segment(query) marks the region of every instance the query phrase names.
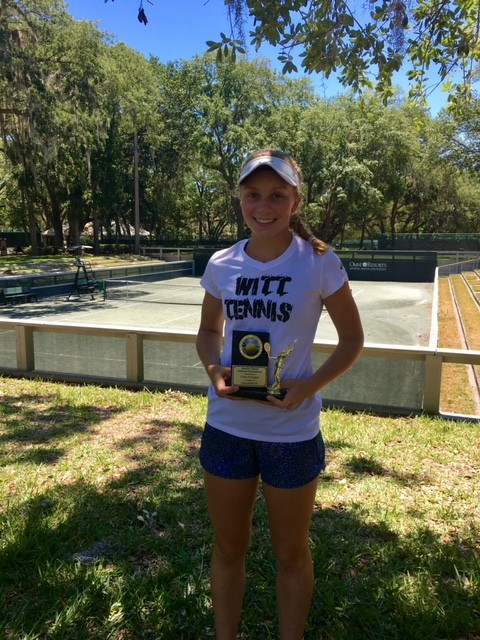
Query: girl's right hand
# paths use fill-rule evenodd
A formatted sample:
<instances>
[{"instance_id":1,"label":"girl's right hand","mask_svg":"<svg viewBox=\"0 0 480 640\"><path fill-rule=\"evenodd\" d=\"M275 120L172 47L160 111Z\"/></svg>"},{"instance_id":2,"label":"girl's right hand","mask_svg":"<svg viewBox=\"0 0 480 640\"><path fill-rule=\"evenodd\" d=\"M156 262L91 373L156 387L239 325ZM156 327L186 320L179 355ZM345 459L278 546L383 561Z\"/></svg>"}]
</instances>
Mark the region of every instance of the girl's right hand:
<instances>
[{"instance_id":1,"label":"girl's right hand","mask_svg":"<svg viewBox=\"0 0 480 640\"><path fill-rule=\"evenodd\" d=\"M231 368L220 365L210 365L207 372L218 396L225 397L238 391L239 387L230 384L231 372Z\"/></svg>"}]
</instances>

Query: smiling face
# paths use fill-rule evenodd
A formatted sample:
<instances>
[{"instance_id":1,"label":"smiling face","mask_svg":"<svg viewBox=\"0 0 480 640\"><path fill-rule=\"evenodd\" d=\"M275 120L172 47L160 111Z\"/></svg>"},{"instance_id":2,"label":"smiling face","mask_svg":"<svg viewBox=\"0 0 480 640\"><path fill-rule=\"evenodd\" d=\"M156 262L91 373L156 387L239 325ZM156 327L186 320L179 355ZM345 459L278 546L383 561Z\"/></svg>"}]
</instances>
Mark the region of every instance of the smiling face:
<instances>
[{"instance_id":1,"label":"smiling face","mask_svg":"<svg viewBox=\"0 0 480 640\"><path fill-rule=\"evenodd\" d=\"M290 242L291 235L289 228L291 214L296 211L300 203L300 197L295 187L287 183L274 171L268 168L259 168L247 177L239 186L241 207L245 222L252 232L252 238L277 240Z\"/></svg>"}]
</instances>

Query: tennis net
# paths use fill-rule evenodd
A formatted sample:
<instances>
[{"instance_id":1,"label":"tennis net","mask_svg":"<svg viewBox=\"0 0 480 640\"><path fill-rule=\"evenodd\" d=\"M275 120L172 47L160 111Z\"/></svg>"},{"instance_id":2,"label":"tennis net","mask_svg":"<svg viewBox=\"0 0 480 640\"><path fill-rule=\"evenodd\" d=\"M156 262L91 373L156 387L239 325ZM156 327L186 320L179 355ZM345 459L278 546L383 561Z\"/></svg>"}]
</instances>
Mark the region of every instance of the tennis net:
<instances>
[{"instance_id":1,"label":"tennis net","mask_svg":"<svg viewBox=\"0 0 480 640\"><path fill-rule=\"evenodd\" d=\"M179 278L174 281L149 281L110 279L104 281L104 295L106 300L119 300L184 305L201 305L203 300L204 292L196 280L194 285L192 282L185 282L186 279Z\"/></svg>"}]
</instances>

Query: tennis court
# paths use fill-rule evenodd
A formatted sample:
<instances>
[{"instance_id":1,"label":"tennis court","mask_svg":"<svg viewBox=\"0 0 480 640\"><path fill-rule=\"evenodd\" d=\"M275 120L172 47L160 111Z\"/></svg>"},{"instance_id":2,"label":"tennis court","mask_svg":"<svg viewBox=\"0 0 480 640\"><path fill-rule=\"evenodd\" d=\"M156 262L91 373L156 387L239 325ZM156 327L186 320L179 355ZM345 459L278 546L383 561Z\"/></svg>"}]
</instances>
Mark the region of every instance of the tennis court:
<instances>
[{"instance_id":1,"label":"tennis court","mask_svg":"<svg viewBox=\"0 0 480 640\"><path fill-rule=\"evenodd\" d=\"M96 291L93 300L89 294L73 295L67 301L67 295L41 299L33 303L0 308L0 317L74 323L131 326L147 328L157 328L170 331L194 331L198 330L203 292L198 277L186 276L158 282L120 281L107 281L105 299L102 291ZM359 308L364 326L366 342L415 346L428 346L430 337L434 284L430 283L416 283L351 281L351 288ZM336 340L336 333L327 313L323 313L315 336L320 340Z\"/></svg>"}]
</instances>

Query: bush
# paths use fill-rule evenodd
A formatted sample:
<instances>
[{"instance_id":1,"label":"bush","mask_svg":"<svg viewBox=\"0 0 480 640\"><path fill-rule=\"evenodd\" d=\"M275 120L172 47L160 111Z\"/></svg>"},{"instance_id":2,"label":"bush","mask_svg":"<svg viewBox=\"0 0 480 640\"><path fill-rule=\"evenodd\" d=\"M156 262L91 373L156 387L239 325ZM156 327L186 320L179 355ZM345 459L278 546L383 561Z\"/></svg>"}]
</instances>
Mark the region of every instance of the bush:
<instances>
[{"instance_id":1,"label":"bush","mask_svg":"<svg viewBox=\"0 0 480 640\"><path fill-rule=\"evenodd\" d=\"M132 247L127 244L100 244L99 246L101 254L106 255L127 254L132 253Z\"/></svg>"},{"instance_id":2,"label":"bush","mask_svg":"<svg viewBox=\"0 0 480 640\"><path fill-rule=\"evenodd\" d=\"M45 256L49 256L58 255L59 251L58 249L52 246L44 246L42 247L41 248L41 255Z\"/></svg>"}]
</instances>

